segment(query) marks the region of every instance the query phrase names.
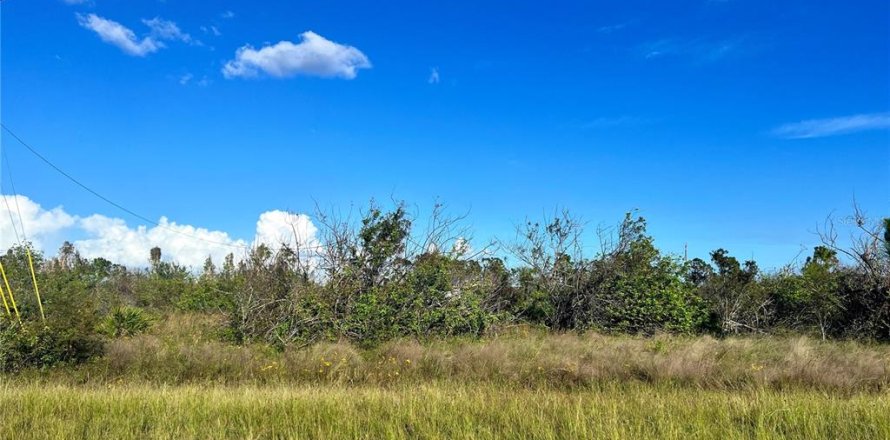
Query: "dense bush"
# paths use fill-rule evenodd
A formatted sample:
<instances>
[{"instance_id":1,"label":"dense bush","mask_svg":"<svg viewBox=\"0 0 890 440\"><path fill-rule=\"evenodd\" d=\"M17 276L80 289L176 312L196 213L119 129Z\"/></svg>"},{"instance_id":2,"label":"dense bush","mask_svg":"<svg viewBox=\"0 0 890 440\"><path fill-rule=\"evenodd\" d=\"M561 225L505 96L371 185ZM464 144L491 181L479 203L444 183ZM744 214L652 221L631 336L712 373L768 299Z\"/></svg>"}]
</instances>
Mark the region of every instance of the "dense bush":
<instances>
[{"instance_id":1,"label":"dense bush","mask_svg":"<svg viewBox=\"0 0 890 440\"><path fill-rule=\"evenodd\" d=\"M30 367L43 368L63 364L74 364L82 362L102 352L101 342L95 335L71 329L44 326L39 323L35 322L22 325L15 323L6 323L0 330L0 372L13 372Z\"/></svg>"},{"instance_id":2,"label":"dense bush","mask_svg":"<svg viewBox=\"0 0 890 440\"><path fill-rule=\"evenodd\" d=\"M591 329L649 335L661 332L725 335L744 333L801 332L826 337L890 341L890 219L874 224L857 212L851 223L861 232L848 247L840 246L831 230L802 265L764 274L753 260L741 262L724 249L713 250L709 261L664 255L647 232L645 219L629 213L617 227L599 229L599 253L586 257L581 223L564 212L542 223L527 222L514 242L500 249L512 259L495 257L499 252L470 252L457 219L446 217L438 206L423 231L401 204L388 211L373 206L357 221L318 214L319 244L310 249L259 245L239 262L230 254L219 269L209 258L200 273L162 260L160 248L151 249L147 269L126 268L100 258L84 260L68 242L48 261L37 251L21 246L10 248L2 258L23 321L20 325L12 313L0 318L0 369L6 371L80 361L101 352L102 335L111 338L139 334L150 326L149 314L165 314L179 310L227 315L229 337L238 342L262 342L282 348L343 339L365 346L395 339L482 335L493 325L529 323L562 331ZM41 318L28 264L28 251L34 258L46 319Z\"/></svg>"}]
</instances>

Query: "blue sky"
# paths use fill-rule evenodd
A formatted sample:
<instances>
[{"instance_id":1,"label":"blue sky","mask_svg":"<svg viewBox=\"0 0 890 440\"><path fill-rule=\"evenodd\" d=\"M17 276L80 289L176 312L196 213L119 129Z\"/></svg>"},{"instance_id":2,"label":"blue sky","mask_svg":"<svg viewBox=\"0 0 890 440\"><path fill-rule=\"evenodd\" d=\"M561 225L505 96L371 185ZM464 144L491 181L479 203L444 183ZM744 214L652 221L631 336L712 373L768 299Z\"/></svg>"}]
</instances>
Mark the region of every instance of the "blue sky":
<instances>
[{"instance_id":1,"label":"blue sky","mask_svg":"<svg viewBox=\"0 0 890 440\"><path fill-rule=\"evenodd\" d=\"M258 232L258 216L279 210L311 213L316 203L345 209L395 197L427 209L439 198L456 213L468 211L477 241L512 237L515 224L567 207L594 226L618 222L625 211L638 207L662 249L702 257L717 246L767 267L778 267L818 242L813 231L830 213L847 214L854 197L872 215L886 215L890 194L890 7L886 1L752 1L734 0L591 2L325 2L41 1L5 0L2 4L2 122L67 171L106 196L146 216L227 233L224 239L251 241ZM36 227L47 250L64 238L81 239L98 254L125 237L138 237L129 250L139 254L151 241L151 225L140 233L140 222L78 188L32 157L5 132L2 139L18 187L37 219L55 211L57 226ZM111 236L83 223L96 215L115 220L121 236ZM189 241L168 245L185 252ZM4 193L9 194L8 174L4 168Z\"/></svg>"}]
</instances>

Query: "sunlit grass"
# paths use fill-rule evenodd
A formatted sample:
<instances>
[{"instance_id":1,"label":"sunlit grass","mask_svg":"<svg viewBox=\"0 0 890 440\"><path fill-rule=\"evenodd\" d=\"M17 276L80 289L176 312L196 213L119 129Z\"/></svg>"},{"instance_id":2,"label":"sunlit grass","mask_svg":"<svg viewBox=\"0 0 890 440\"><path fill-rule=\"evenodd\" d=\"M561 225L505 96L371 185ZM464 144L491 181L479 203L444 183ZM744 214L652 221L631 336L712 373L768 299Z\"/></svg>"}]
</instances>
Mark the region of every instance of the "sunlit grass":
<instances>
[{"instance_id":1,"label":"sunlit grass","mask_svg":"<svg viewBox=\"0 0 890 440\"><path fill-rule=\"evenodd\" d=\"M162 319L149 333L109 340L105 355L86 364L0 376L0 439L143 438L185 439L488 438L545 439L623 438L694 439L872 439L890 438L890 346L819 340L803 337L717 338L662 335L652 337L548 332L523 326L474 338L392 341L373 348L360 348L348 343L325 342L280 350L266 345L236 345L220 338L221 320L205 315L173 315Z\"/></svg>"},{"instance_id":2,"label":"sunlit grass","mask_svg":"<svg viewBox=\"0 0 890 440\"><path fill-rule=\"evenodd\" d=\"M5 385L0 391L4 421L0 425L0 438L33 439L105 438L112 439L163 438L189 439L332 438L514 438L518 439L649 438L671 439L704 438L869 439L890 438L890 395L861 394L846 398L812 391L705 391L682 387L640 385L608 386L581 391L510 389L491 385L470 387L440 382L416 387L348 387L315 385L299 387L173 387L115 386L93 387Z\"/></svg>"}]
</instances>

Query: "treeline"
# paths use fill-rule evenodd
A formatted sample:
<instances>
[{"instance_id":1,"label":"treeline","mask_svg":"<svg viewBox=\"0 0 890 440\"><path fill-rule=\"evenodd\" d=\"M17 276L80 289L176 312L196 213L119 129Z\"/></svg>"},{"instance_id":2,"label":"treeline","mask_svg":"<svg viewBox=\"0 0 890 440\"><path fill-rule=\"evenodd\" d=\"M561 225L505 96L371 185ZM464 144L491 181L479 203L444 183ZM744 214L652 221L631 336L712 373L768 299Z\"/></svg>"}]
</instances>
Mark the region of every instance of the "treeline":
<instances>
[{"instance_id":1,"label":"treeline","mask_svg":"<svg viewBox=\"0 0 890 440\"><path fill-rule=\"evenodd\" d=\"M873 223L857 210L851 218L856 234L842 246L831 223L822 233L822 242L801 265L766 273L753 261L740 261L723 248L712 251L709 260L682 258L660 252L647 232L644 218L629 214L613 229L599 229L596 256L584 257L583 224L565 212L541 223L529 222L519 228L516 240L479 250L469 249L461 217L448 217L438 205L427 222L417 222L400 204L387 211L373 205L356 221L318 213L315 220L320 230L316 241L301 248L256 246L240 259L231 253L220 265L208 258L201 272L162 260L161 249L153 248L148 269L131 269L100 258L85 260L69 242L51 260L32 249L47 320L41 319L24 246L13 247L1 258L21 315L21 323L12 314L4 315L0 332L0 371L81 361L101 352L104 339L139 333L150 325L151 316L177 310L220 313L228 317L226 338L238 343L262 342L281 347L305 345L324 340L348 340L365 346L400 337L422 338L461 335L482 336L490 327L526 323L561 331L595 331L646 334L661 332L717 335L792 332L813 333L822 338L848 338L890 342L890 218Z\"/></svg>"}]
</instances>

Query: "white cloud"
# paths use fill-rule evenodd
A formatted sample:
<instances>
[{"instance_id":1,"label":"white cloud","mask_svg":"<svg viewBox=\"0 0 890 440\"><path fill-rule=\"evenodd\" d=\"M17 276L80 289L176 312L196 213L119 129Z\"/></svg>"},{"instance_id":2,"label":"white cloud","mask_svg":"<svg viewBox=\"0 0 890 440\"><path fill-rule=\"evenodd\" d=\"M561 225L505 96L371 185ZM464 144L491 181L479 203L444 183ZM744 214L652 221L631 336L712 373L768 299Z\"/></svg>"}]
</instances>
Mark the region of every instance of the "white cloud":
<instances>
[{"instance_id":1,"label":"white cloud","mask_svg":"<svg viewBox=\"0 0 890 440\"><path fill-rule=\"evenodd\" d=\"M187 73L179 77L179 83L182 85L187 85L193 78L193 74L189 73Z\"/></svg>"},{"instance_id":2,"label":"white cloud","mask_svg":"<svg viewBox=\"0 0 890 440\"><path fill-rule=\"evenodd\" d=\"M358 69L372 67L369 59L357 48L336 43L310 31L301 34L301 41L296 43L285 41L255 49L248 44L237 50L234 59L226 63L221 72L227 78L257 76L262 73L279 78L291 77L299 74L323 77L336 77L351 79L356 77Z\"/></svg>"},{"instance_id":3,"label":"white cloud","mask_svg":"<svg viewBox=\"0 0 890 440\"><path fill-rule=\"evenodd\" d=\"M233 253L238 261L244 257L250 245L265 244L277 250L283 244L304 249L315 249L317 245L317 229L308 216L280 211L269 211L261 214L256 225L256 234L253 243L232 237L226 232L175 223L162 216L157 225L130 227L124 220L96 214L85 217L80 217L66 213L62 207L47 210L24 196L17 196L27 234L35 247L53 256L63 240L72 241L83 257L90 258L103 257L114 262L134 267L147 266L150 249L156 246L161 248L165 260L172 261L194 268L200 268L208 255L219 264L228 253ZM5 203L0 203L0 248L4 249L16 243L15 235ZM15 205L15 198L7 196L19 234L21 230Z\"/></svg>"},{"instance_id":4,"label":"white cloud","mask_svg":"<svg viewBox=\"0 0 890 440\"><path fill-rule=\"evenodd\" d=\"M150 249L158 245L169 259L191 267L199 267L209 255L218 263L229 253L239 254L247 245L246 241L233 239L225 232L209 230L188 225L179 225L162 216L158 226L151 227L141 226L130 228L124 220L96 214L79 220L77 227L85 232L89 238L74 241L75 247L87 258L103 257L112 261L130 266L141 266L146 264Z\"/></svg>"},{"instance_id":5,"label":"white cloud","mask_svg":"<svg viewBox=\"0 0 890 440\"><path fill-rule=\"evenodd\" d=\"M78 21L80 25L95 32L102 40L119 48L128 54L141 57L157 51L165 46L150 36L147 36L139 40L133 31L117 22L103 18L91 13L86 15L76 14Z\"/></svg>"},{"instance_id":6,"label":"white cloud","mask_svg":"<svg viewBox=\"0 0 890 440\"><path fill-rule=\"evenodd\" d=\"M890 113L875 113L873 114L863 114L833 118L806 120L782 125L773 130L772 134L778 137L790 139L816 138L873 130L890 129Z\"/></svg>"},{"instance_id":7,"label":"white cloud","mask_svg":"<svg viewBox=\"0 0 890 440\"><path fill-rule=\"evenodd\" d=\"M69 5L82 5L80 4L92 5L92 0L61 0L65 3Z\"/></svg>"},{"instance_id":8,"label":"white cloud","mask_svg":"<svg viewBox=\"0 0 890 440\"><path fill-rule=\"evenodd\" d=\"M229 10L228 10L220 14L222 18L229 19L231 19L235 17L235 13Z\"/></svg>"},{"instance_id":9,"label":"white cloud","mask_svg":"<svg viewBox=\"0 0 890 440\"><path fill-rule=\"evenodd\" d=\"M293 249L299 248L304 249L318 247L317 236L317 228L306 214L298 214L277 210L263 212L257 221L255 243L264 243L276 250L284 244Z\"/></svg>"},{"instance_id":10,"label":"white cloud","mask_svg":"<svg viewBox=\"0 0 890 440\"><path fill-rule=\"evenodd\" d=\"M157 39L162 40L180 41L191 44L198 44L189 34L182 31L175 22L156 17L152 19L143 19L142 22L151 29L151 36Z\"/></svg>"},{"instance_id":11,"label":"white cloud","mask_svg":"<svg viewBox=\"0 0 890 440\"><path fill-rule=\"evenodd\" d=\"M28 240L32 241L36 247L41 248L46 240L51 239L61 232L75 225L77 219L64 211L61 206L50 210L45 210L25 196L2 195L0 200L0 248L5 249L16 243L17 239L24 240L22 226L24 222L24 233ZM19 216L21 212L21 221Z\"/></svg>"},{"instance_id":12,"label":"white cloud","mask_svg":"<svg viewBox=\"0 0 890 440\"><path fill-rule=\"evenodd\" d=\"M430 84L438 84L440 81L440 77L439 72L437 67L435 67L431 69L430 77L429 75L428 82Z\"/></svg>"}]
</instances>

